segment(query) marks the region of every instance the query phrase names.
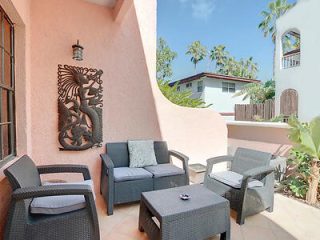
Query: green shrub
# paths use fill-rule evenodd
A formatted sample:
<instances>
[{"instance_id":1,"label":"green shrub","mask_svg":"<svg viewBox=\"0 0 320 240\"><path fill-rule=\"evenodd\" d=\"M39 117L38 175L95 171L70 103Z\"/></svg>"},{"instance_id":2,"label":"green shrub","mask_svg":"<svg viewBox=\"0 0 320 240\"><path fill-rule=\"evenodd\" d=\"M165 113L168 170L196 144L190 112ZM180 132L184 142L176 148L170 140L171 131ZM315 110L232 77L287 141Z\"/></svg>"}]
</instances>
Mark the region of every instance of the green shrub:
<instances>
[{"instance_id":1,"label":"green shrub","mask_svg":"<svg viewBox=\"0 0 320 240\"><path fill-rule=\"evenodd\" d=\"M177 91L177 83L172 86L171 87L169 81L159 80L158 81L158 85L161 91L166 98L173 103L178 105L181 106L193 108L206 108L210 106L211 105L206 105L206 103L200 98L192 98L192 92L188 90L181 91Z\"/></svg>"},{"instance_id":2,"label":"green shrub","mask_svg":"<svg viewBox=\"0 0 320 240\"><path fill-rule=\"evenodd\" d=\"M308 190L308 185L304 180L297 178L291 178L288 183L288 186L290 190L293 194L294 195L299 198L303 198L304 199Z\"/></svg>"},{"instance_id":3,"label":"green shrub","mask_svg":"<svg viewBox=\"0 0 320 240\"><path fill-rule=\"evenodd\" d=\"M289 191L295 196L299 198L303 198L304 199L308 190L308 178L310 175L310 161L311 157L307 154L296 149L292 149L290 153L290 155L288 159L288 167L285 180L282 183L286 188L287 191Z\"/></svg>"},{"instance_id":4,"label":"green shrub","mask_svg":"<svg viewBox=\"0 0 320 240\"><path fill-rule=\"evenodd\" d=\"M284 117L283 115L279 115L272 118L268 120L261 118L262 117L258 115L254 115L256 116L253 116L253 119L258 122L284 122Z\"/></svg>"}]
</instances>

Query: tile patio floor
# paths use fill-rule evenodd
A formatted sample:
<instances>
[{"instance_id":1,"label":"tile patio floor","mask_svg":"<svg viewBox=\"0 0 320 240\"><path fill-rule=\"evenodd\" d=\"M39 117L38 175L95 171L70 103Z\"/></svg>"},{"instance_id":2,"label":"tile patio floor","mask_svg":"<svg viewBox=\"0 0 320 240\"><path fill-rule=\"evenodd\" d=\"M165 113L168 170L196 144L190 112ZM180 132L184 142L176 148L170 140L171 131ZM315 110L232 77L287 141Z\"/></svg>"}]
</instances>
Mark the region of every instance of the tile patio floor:
<instances>
[{"instance_id":1,"label":"tile patio floor","mask_svg":"<svg viewBox=\"0 0 320 240\"><path fill-rule=\"evenodd\" d=\"M275 198L275 205L273 213L264 212L246 219L246 223L241 227L235 223L235 215L232 211L231 224L231 239L234 240L320 240L320 210L306 205L297 201L290 199L276 193ZM99 211L99 220L101 236L101 240L147 240L148 238L144 233L140 233L137 228L138 224L139 204L132 204L116 207L112 216L108 216L103 212ZM215 240L219 239L219 235L210 239Z\"/></svg>"}]
</instances>

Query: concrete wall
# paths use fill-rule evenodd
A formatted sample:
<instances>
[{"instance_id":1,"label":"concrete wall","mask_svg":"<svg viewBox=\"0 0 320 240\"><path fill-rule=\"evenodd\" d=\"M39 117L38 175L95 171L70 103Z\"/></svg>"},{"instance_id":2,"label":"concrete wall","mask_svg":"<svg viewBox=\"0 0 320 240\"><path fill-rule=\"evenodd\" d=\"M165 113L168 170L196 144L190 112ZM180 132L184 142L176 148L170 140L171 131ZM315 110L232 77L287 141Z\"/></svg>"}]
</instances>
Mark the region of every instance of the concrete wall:
<instances>
[{"instance_id":1,"label":"concrete wall","mask_svg":"<svg viewBox=\"0 0 320 240\"><path fill-rule=\"evenodd\" d=\"M205 82L206 78L200 78L199 80L195 80L191 82L189 82L189 84L191 83L192 84L191 88L187 88L187 83L179 84L180 90L183 91L188 90L192 92L192 97L196 98L200 98L200 96L203 100L205 96L204 97ZM202 81L203 90L202 92L198 92L198 82L200 82Z\"/></svg>"},{"instance_id":2,"label":"concrete wall","mask_svg":"<svg viewBox=\"0 0 320 240\"><path fill-rule=\"evenodd\" d=\"M243 96L233 97L236 93L238 93L241 89L246 83L236 81L222 80L209 78L205 78L205 88L204 93L205 99L204 99L207 104L212 104L211 108L218 112L227 113L233 113L235 104L249 104L251 99L247 99L243 101ZM235 93L225 92L222 91L222 83L225 82L235 83L235 88L236 92Z\"/></svg>"},{"instance_id":3,"label":"concrete wall","mask_svg":"<svg viewBox=\"0 0 320 240\"><path fill-rule=\"evenodd\" d=\"M299 96L298 112L299 118L303 121L308 121L320 114L320 110L316 98L319 94L320 84L320 60L319 62L320 50L319 46L320 40L320 29L318 25L320 19L319 14L320 4L320 0L300 0L297 5L277 21L277 33L276 48L275 69L276 91L276 114L280 114L280 97L282 92L289 88L297 89ZM288 30L295 30L301 33L301 62L299 67L285 69L281 69L282 51L281 38Z\"/></svg>"},{"instance_id":4,"label":"concrete wall","mask_svg":"<svg viewBox=\"0 0 320 240\"><path fill-rule=\"evenodd\" d=\"M17 123L17 147L18 155L16 159L24 154L29 154L38 165L43 164L74 163L88 165L92 174L97 194L97 203L98 211L105 212L105 207L99 194L100 163L99 154L106 151L103 147L80 152L59 152L58 136L57 91L57 64L65 64L98 68L104 71L102 78L104 82L103 135L104 142L117 141L125 141L129 139L162 139L168 142L169 147L183 152L190 157L191 162L204 162L209 157L227 154L227 126L219 114L207 109L192 109L180 107L172 104L164 97L158 88L156 81L156 0L125 0L126 11L122 11L116 21L114 20L115 12L108 8L79 0L40 0L20 1L0 0L1 5L16 24L16 46L17 50L16 65L17 79L16 83ZM0 239L1 239L10 197L10 188L2 170L15 161L11 161L0 169ZM72 58L71 46L78 38L84 47L84 62L75 62ZM72 180L71 175L64 175L65 180Z\"/></svg>"},{"instance_id":5,"label":"concrete wall","mask_svg":"<svg viewBox=\"0 0 320 240\"><path fill-rule=\"evenodd\" d=\"M283 123L271 123L249 122L234 122L228 122L228 153L233 154L237 147L241 147L255 149L261 151L269 152L275 155L283 156L287 156L292 146L291 142L288 139L288 126Z\"/></svg>"}]
</instances>

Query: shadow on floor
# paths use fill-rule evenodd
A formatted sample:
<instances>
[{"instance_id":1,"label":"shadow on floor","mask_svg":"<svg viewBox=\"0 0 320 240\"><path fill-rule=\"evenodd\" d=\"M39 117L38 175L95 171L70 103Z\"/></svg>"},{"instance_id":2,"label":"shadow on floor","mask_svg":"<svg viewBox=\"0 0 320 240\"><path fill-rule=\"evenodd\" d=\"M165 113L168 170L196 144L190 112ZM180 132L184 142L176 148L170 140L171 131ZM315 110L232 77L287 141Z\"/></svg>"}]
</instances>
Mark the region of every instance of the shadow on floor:
<instances>
[{"instance_id":1,"label":"shadow on floor","mask_svg":"<svg viewBox=\"0 0 320 240\"><path fill-rule=\"evenodd\" d=\"M299 229L303 232L300 232L295 225L299 225L294 218L288 221L287 217L281 217L281 210L270 213L264 212L247 218L244 225L240 226L236 223L236 213L231 210L231 239L234 240L300 240L304 239L309 240L314 238L303 237L304 235L303 228ZM115 207L113 216L107 216L104 208L103 212L99 211L99 220L101 236L101 240L145 240L149 239L144 233L140 233L138 229L139 203L132 204L128 204ZM220 239L219 236L215 236L209 239L212 240L216 240ZM292 228L295 228L295 235L291 234ZM284 215L289 215L284 213Z\"/></svg>"}]
</instances>

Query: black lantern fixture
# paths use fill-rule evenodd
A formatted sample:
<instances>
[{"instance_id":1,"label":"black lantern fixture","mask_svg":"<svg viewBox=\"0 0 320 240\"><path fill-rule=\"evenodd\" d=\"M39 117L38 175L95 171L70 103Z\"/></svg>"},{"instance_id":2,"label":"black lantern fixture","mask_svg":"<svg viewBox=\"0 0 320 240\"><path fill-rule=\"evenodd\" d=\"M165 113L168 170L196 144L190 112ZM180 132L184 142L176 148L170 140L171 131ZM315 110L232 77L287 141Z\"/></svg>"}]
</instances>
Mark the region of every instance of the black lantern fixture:
<instances>
[{"instance_id":1,"label":"black lantern fixture","mask_svg":"<svg viewBox=\"0 0 320 240\"><path fill-rule=\"evenodd\" d=\"M82 61L83 59L83 50L84 48L79 44L79 40L77 40L77 43L72 46L73 50L73 59L78 61Z\"/></svg>"}]
</instances>

